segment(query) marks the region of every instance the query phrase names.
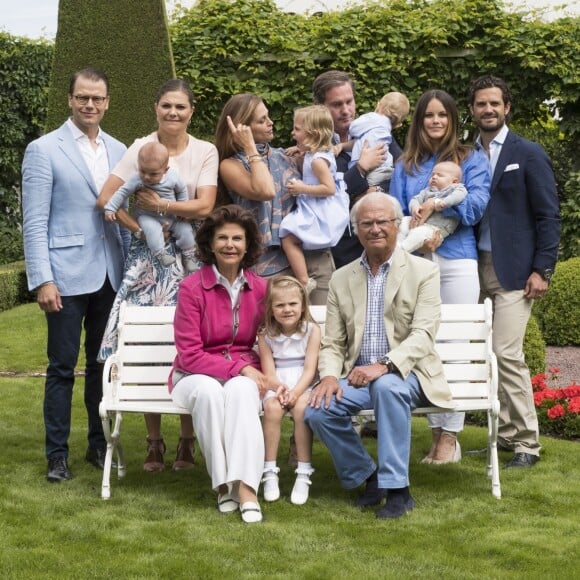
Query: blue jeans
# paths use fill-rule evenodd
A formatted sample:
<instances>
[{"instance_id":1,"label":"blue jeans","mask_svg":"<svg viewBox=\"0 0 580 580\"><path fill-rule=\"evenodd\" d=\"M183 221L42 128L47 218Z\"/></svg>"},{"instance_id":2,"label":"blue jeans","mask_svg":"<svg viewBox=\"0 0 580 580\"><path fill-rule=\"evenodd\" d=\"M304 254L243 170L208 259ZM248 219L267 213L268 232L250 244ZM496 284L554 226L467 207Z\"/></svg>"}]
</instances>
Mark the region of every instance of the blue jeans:
<instances>
[{"instance_id":1,"label":"blue jeans","mask_svg":"<svg viewBox=\"0 0 580 580\"><path fill-rule=\"evenodd\" d=\"M99 405L102 398L102 377L103 365L97 362L97 356L115 294L107 278L102 288L96 292L89 294L62 297L62 311L46 314L48 331L47 352L49 360L45 385L44 418L46 433L46 458L51 459L59 457L68 457L68 440L70 429L74 373L79 354L83 325L85 332L85 353L86 359L84 400L88 415L88 442L90 448L102 448L106 445L99 413Z\"/></svg>"},{"instance_id":2,"label":"blue jeans","mask_svg":"<svg viewBox=\"0 0 580 580\"><path fill-rule=\"evenodd\" d=\"M353 428L351 417L364 409L374 409L377 426L378 483L380 488L389 489L399 489L409 485L408 473L411 433L411 410L426 403L426 399L422 391L416 376L412 373L404 381L400 375L389 373L378 378L367 387L357 389L349 385L345 379L339 380L343 391L342 399L338 401L334 396L328 409L322 406L318 409L307 407L305 421L317 436L329 449L338 475L344 487L350 489L358 487L373 473L376 467L359 436Z\"/></svg>"}]
</instances>

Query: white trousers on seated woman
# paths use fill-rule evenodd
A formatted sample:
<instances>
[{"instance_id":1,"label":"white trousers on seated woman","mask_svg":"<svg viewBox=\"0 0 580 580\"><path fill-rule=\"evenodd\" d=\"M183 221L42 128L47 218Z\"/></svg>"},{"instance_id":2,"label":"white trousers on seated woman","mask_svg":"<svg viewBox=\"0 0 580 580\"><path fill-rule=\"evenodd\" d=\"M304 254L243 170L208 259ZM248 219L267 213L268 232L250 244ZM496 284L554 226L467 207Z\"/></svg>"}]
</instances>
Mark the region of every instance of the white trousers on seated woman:
<instances>
[{"instance_id":1,"label":"white trousers on seated woman","mask_svg":"<svg viewBox=\"0 0 580 580\"><path fill-rule=\"evenodd\" d=\"M215 491L222 485L242 481L257 492L262 474L265 454L263 433L260 418L261 405L258 388L255 382L247 377L239 376L230 379L223 385L213 377L198 374L184 377L173 387L172 396L174 402L190 410L192 416L194 429L201 451L205 458L207 470L212 480L212 487Z\"/></svg>"},{"instance_id":2,"label":"white trousers on seated woman","mask_svg":"<svg viewBox=\"0 0 580 580\"><path fill-rule=\"evenodd\" d=\"M443 304L478 304L480 288L479 283L477 260L473 259L447 259L433 252L431 260L439 265L441 286L440 295ZM457 433L463 429L465 417L465 412L457 412L453 413L437 413L427 415L430 428L440 428L444 430Z\"/></svg>"}]
</instances>

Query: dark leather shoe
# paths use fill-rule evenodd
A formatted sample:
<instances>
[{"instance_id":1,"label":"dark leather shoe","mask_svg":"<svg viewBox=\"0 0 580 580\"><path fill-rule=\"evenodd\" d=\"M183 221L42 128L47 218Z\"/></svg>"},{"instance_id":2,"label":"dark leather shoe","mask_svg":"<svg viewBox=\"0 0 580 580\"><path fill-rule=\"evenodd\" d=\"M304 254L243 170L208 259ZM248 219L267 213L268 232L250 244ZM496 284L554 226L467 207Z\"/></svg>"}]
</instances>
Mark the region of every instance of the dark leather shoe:
<instances>
[{"instance_id":1,"label":"dark leather shoe","mask_svg":"<svg viewBox=\"0 0 580 580\"><path fill-rule=\"evenodd\" d=\"M90 463L97 468L103 471L105 462L106 454L106 448L88 448L85 457L86 461ZM112 460L111 468L116 468L117 466L116 462Z\"/></svg>"},{"instance_id":2,"label":"dark leather shoe","mask_svg":"<svg viewBox=\"0 0 580 580\"><path fill-rule=\"evenodd\" d=\"M378 486L377 471L375 471L366 481L365 491L358 496L356 503L356 507L371 507L380 504L383 499L386 495L386 489L380 488Z\"/></svg>"},{"instance_id":3,"label":"dark leather shoe","mask_svg":"<svg viewBox=\"0 0 580 580\"><path fill-rule=\"evenodd\" d=\"M404 493L397 493L389 492L387 495L387 502L376 514L377 519L393 519L400 518L408 512L413 510L415 503L413 497L408 492Z\"/></svg>"},{"instance_id":4,"label":"dark leather shoe","mask_svg":"<svg viewBox=\"0 0 580 580\"><path fill-rule=\"evenodd\" d=\"M46 477L49 482L59 482L68 480L72 479L72 474L69 469L67 462L67 458L63 457L56 457L58 458L50 459L48 461L47 473Z\"/></svg>"},{"instance_id":5,"label":"dark leather shoe","mask_svg":"<svg viewBox=\"0 0 580 580\"><path fill-rule=\"evenodd\" d=\"M540 456L522 452L517 452L509 462L505 466L505 468L529 468L536 464L540 460Z\"/></svg>"}]
</instances>

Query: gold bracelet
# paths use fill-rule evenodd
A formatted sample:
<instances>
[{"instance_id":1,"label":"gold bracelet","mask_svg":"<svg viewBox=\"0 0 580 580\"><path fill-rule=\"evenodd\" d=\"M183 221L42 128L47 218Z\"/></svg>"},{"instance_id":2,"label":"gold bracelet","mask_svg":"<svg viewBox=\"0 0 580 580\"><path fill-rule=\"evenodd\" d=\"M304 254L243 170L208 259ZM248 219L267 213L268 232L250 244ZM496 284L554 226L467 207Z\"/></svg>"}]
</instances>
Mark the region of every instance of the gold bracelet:
<instances>
[{"instance_id":1,"label":"gold bracelet","mask_svg":"<svg viewBox=\"0 0 580 580\"><path fill-rule=\"evenodd\" d=\"M255 162L265 161L260 157L258 158L248 158L248 163L251 164Z\"/></svg>"}]
</instances>

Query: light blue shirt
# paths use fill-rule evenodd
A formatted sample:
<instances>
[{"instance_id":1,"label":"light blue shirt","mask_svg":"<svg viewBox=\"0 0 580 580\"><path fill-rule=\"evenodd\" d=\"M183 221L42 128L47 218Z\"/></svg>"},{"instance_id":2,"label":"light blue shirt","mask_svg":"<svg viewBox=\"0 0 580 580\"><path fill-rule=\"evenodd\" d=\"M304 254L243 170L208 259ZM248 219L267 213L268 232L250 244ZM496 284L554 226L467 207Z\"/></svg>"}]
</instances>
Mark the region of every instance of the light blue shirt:
<instances>
[{"instance_id":1,"label":"light blue shirt","mask_svg":"<svg viewBox=\"0 0 580 580\"><path fill-rule=\"evenodd\" d=\"M492 178L505 140L509 131L508 127L505 124L500 131L490 143L489 148L490 173ZM481 221L479 228L479 232L478 249L482 251L491 252L491 237L488 211L486 211ZM480 136L477 137L476 144L476 148L486 154L481 144Z\"/></svg>"},{"instance_id":2,"label":"light blue shirt","mask_svg":"<svg viewBox=\"0 0 580 580\"><path fill-rule=\"evenodd\" d=\"M368 365L376 363L378 359L386 355L390 349L384 322L384 293L386 285L388 272L393 257L381 265L376 275L372 275L365 251L361 258L361 263L367 273L367 306L365 324L360 354L356 362L357 366Z\"/></svg>"}]
</instances>

